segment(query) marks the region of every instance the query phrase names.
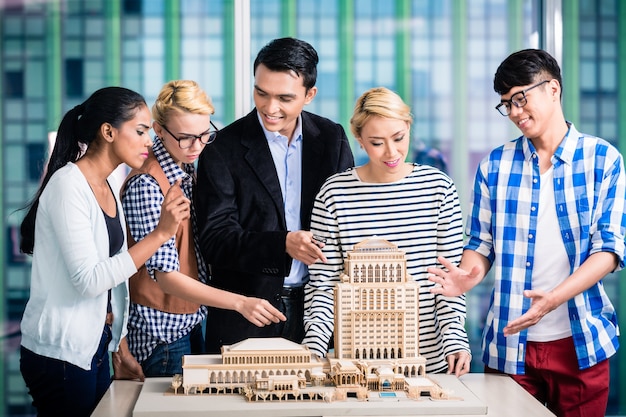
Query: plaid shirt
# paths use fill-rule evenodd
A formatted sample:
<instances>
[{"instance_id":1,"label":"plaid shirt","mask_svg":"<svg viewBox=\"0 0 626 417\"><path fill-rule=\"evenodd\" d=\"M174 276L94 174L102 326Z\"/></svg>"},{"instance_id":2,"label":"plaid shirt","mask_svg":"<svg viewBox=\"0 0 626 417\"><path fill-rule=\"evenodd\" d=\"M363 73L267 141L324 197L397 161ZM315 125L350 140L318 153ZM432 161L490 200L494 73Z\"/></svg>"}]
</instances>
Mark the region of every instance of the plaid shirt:
<instances>
[{"instance_id":1,"label":"plaid shirt","mask_svg":"<svg viewBox=\"0 0 626 417\"><path fill-rule=\"evenodd\" d=\"M540 185L540 173L538 157L530 140L523 136L494 150L481 162L476 175L472 197L471 211L466 227L466 233L470 237L464 249L474 250L488 258L495 274L495 282L482 340L483 360L487 366L511 374L523 374L527 330L505 338L502 330L507 324L528 311L532 301L522 295L523 290L532 288L533 265L535 257L551 255L534 252ZM626 226L625 203L626 190L623 159L618 150L604 140L579 133L572 124L568 123L569 131L551 159L554 169L554 189L557 215L563 241L569 258L570 275L592 254L600 251L615 253L619 259L618 270L624 267L624 238ZM600 281L588 289L567 302L572 333L580 369L588 368L612 356L619 346L617 320L615 311Z\"/></svg>"},{"instance_id":2,"label":"plaid shirt","mask_svg":"<svg viewBox=\"0 0 626 417\"><path fill-rule=\"evenodd\" d=\"M206 317L207 308L203 305L195 314L179 314L167 313L134 303L131 302L128 329L128 340L130 351L140 363L149 357L158 343L171 343L186 335ZM139 241L155 229L158 224L161 212L161 207L164 197L156 180L148 174L142 174L134 177L128 182L122 197L122 203L130 233L135 241ZM191 164L184 164L184 170L173 160L159 139L154 139L153 152L171 185L179 178L182 178L181 187L186 197L192 200L193 184L195 180L195 167ZM174 236L163 244L146 263L147 269L153 280L155 271L168 272L179 270L179 259ZM197 256L199 281L207 283L206 267L201 257ZM193 204L191 210L193 231L197 230ZM200 253L196 236L194 232L194 242L196 254Z\"/></svg>"}]
</instances>

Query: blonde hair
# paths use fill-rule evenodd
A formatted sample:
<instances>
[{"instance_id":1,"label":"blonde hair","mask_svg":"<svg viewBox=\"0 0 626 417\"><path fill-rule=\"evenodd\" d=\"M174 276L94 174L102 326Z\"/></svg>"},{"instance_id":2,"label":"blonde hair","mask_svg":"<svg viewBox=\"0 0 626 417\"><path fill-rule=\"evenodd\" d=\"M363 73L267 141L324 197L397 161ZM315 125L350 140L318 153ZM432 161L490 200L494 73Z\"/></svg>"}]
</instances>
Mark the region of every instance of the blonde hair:
<instances>
[{"instance_id":1,"label":"blonde hair","mask_svg":"<svg viewBox=\"0 0 626 417\"><path fill-rule=\"evenodd\" d=\"M189 80L174 80L165 84L162 88L152 108L152 116L155 122L164 127L170 115L174 111L197 114L214 114L214 108L210 98L200 87L195 81Z\"/></svg>"},{"instance_id":2,"label":"blonde hair","mask_svg":"<svg viewBox=\"0 0 626 417\"><path fill-rule=\"evenodd\" d=\"M350 120L350 126L352 134L357 138L361 137L361 132L364 125L368 122L370 118L376 116L404 121L411 125L413 118L409 107L398 94L384 87L377 87L366 91L357 100L354 108L353 115Z\"/></svg>"}]
</instances>

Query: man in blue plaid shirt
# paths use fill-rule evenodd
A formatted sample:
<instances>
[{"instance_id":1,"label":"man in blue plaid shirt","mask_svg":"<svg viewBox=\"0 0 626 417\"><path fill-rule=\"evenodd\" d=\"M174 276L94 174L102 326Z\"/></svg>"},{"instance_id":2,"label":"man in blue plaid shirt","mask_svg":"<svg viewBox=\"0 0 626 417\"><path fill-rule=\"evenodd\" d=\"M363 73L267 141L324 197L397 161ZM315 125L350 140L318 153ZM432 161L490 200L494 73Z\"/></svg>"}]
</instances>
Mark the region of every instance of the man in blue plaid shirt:
<instances>
[{"instance_id":1,"label":"man in blue plaid shirt","mask_svg":"<svg viewBox=\"0 0 626 417\"><path fill-rule=\"evenodd\" d=\"M605 140L578 132L572 123L565 121L561 105L562 84L560 68L554 58L543 50L524 50L512 54L502 62L495 75L493 88L502 98L496 109L511 120L522 132L522 136L492 151L479 165L473 188L471 210L466 227L469 238L458 268L445 259L439 259L446 269L429 268L430 280L440 284L433 292L448 295L456 295L467 291L480 282L491 268L494 273L494 287L483 336L483 359L487 370L509 374L527 390L559 416L604 416L609 392L609 359L619 347L616 312L603 287L602 277L624 267L625 204L626 192L623 159L619 151Z\"/></svg>"}]
</instances>

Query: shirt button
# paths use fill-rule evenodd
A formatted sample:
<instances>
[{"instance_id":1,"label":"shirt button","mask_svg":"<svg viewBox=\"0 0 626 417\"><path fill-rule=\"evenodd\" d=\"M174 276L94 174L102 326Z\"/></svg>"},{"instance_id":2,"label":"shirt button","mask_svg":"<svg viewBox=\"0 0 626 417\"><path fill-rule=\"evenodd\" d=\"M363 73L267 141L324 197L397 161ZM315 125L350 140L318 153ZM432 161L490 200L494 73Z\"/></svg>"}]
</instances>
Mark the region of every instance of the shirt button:
<instances>
[{"instance_id":1,"label":"shirt button","mask_svg":"<svg viewBox=\"0 0 626 417\"><path fill-rule=\"evenodd\" d=\"M530 262L526 262L526 266L529 267L531 266L531 263Z\"/></svg>"},{"instance_id":2,"label":"shirt button","mask_svg":"<svg viewBox=\"0 0 626 417\"><path fill-rule=\"evenodd\" d=\"M533 234L529 234L528 238L529 236L529 240L530 238L532 241L533 237Z\"/></svg>"},{"instance_id":3,"label":"shirt button","mask_svg":"<svg viewBox=\"0 0 626 417\"><path fill-rule=\"evenodd\" d=\"M532 206L531 209L531 211L534 211L532 212L536 211L536 207L534 206Z\"/></svg>"}]
</instances>

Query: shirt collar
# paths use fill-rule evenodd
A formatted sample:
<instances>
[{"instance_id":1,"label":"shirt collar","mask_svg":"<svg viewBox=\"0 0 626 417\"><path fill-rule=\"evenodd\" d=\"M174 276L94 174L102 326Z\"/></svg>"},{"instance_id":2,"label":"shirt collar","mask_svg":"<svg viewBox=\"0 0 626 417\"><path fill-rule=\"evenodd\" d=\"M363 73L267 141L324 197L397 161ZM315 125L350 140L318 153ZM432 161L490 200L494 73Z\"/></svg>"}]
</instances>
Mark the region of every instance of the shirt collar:
<instances>
[{"instance_id":1,"label":"shirt collar","mask_svg":"<svg viewBox=\"0 0 626 417\"><path fill-rule=\"evenodd\" d=\"M180 177L185 182L191 180L195 170L192 164L184 164L182 169L173 159L165 147L160 138L155 137L152 148L156 158L164 172L170 184L174 184Z\"/></svg>"},{"instance_id":2,"label":"shirt collar","mask_svg":"<svg viewBox=\"0 0 626 417\"><path fill-rule=\"evenodd\" d=\"M568 131L555 152L553 157L559 159L565 163L570 164L573 162L575 151L577 147L578 141L581 135L576 129L573 123L566 121L568 127ZM525 160L530 161L536 152L533 143L526 137L524 137L523 146L523 151L525 156Z\"/></svg>"},{"instance_id":3,"label":"shirt collar","mask_svg":"<svg viewBox=\"0 0 626 417\"><path fill-rule=\"evenodd\" d=\"M560 159L564 162L568 164L572 164L576 150L578 146L578 142L582 135L578 132L573 123L569 122L566 122L568 126L568 130L563 140L555 152L554 156Z\"/></svg>"},{"instance_id":4,"label":"shirt collar","mask_svg":"<svg viewBox=\"0 0 626 417\"><path fill-rule=\"evenodd\" d=\"M265 127L263 123L260 115L257 110L257 116L258 120L268 142L278 140L282 138L283 140L287 139L287 141L290 139L283 135L278 132L274 132L268 131ZM293 134L294 141L300 141L302 138L302 117L303 116L299 115L296 123L296 127Z\"/></svg>"}]
</instances>

